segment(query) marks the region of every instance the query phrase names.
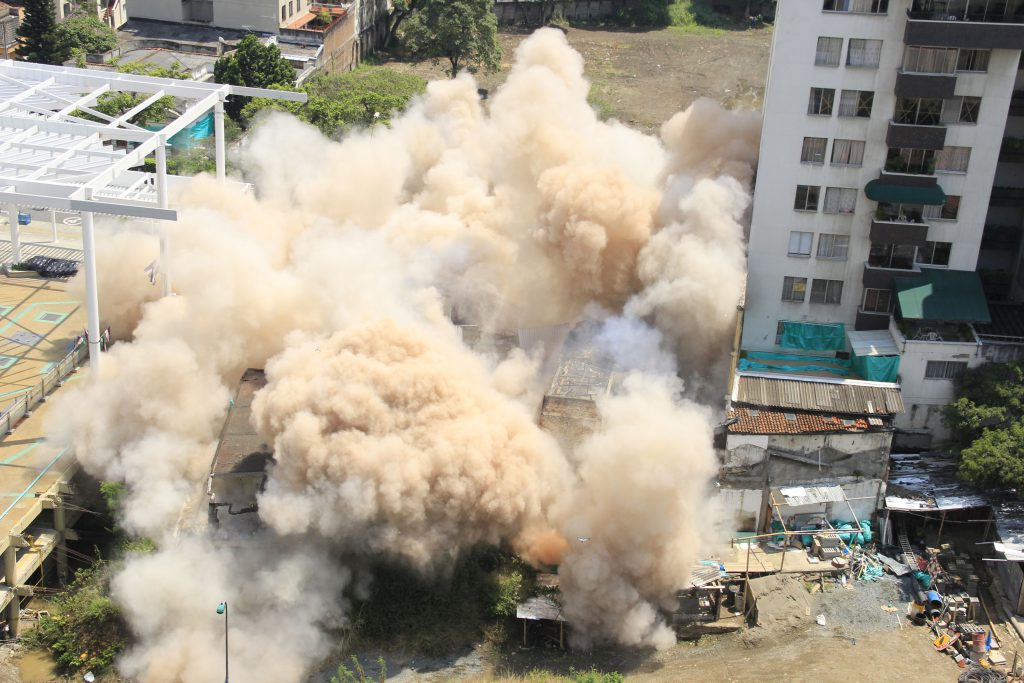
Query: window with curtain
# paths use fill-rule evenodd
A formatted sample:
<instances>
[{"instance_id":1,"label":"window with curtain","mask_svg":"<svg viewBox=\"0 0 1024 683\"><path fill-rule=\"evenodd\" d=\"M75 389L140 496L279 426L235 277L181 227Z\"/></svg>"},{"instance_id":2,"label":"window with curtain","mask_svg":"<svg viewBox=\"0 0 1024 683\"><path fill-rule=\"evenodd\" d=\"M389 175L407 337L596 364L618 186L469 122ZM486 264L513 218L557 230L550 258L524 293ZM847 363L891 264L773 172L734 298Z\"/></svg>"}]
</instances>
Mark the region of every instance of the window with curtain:
<instances>
[{"instance_id":1,"label":"window with curtain","mask_svg":"<svg viewBox=\"0 0 1024 683\"><path fill-rule=\"evenodd\" d=\"M917 73L950 74L954 73L957 63L957 48L922 47L909 45L905 47L902 70L906 72Z\"/></svg>"},{"instance_id":2,"label":"window with curtain","mask_svg":"<svg viewBox=\"0 0 1024 683\"><path fill-rule=\"evenodd\" d=\"M930 150L907 148L889 148L884 168L886 172L932 175L935 170L935 150Z\"/></svg>"},{"instance_id":3,"label":"window with curtain","mask_svg":"<svg viewBox=\"0 0 1024 683\"><path fill-rule=\"evenodd\" d=\"M966 123L973 124L977 122L980 111L981 98L964 96L945 99L943 102L941 122L945 124L955 124Z\"/></svg>"},{"instance_id":4,"label":"window with curtain","mask_svg":"<svg viewBox=\"0 0 1024 683\"><path fill-rule=\"evenodd\" d=\"M803 277L794 277L786 276L784 279L784 285L782 295L782 301L797 302L801 302L805 301L807 282L807 278Z\"/></svg>"},{"instance_id":5,"label":"window with curtain","mask_svg":"<svg viewBox=\"0 0 1024 683\"><path fill-rule=\"evenodd\" d=\"M801 162L810 163L824 163L827 143L827 138L804 137L801 154Z\"/></svg>"},{"instance_id":6,"label":"window with curtain","mask_svg":"<svg viewBox=\"0 0 1024 683\"><path fill-rule=\"evenodd\" d=\"M852 13L887 13L889 0L823 0L822 7L823 11L849 12Z\"/></svg>"},{"instance_id":7,"label":"window with curtain","mask_svg":"<svg viewBox=\"0 0 1024 683\"><path fill-rule=\"evenodd\" d=\"M843 285L843 280L813 279L810 299L810 303L840 304L841 300Z\"/></svg>"},{"instance_id":8,"label":"window with curtain","mask_svg":"<svg viewBox=\"0 0 1024 683\"><path fill-rule=\"evenodd\" d=\"M872 108L874 92L870 91L843 90L841 93L838 115L844 117L870 117Z\"/></svg>"},{"instance_id":9,"label":"window with curtain","mask_svg":"<svg viewBox=\"0 0 1024 683\"><path fill-rule=\"evenodd\" d=\"M947 146L938 151L935 157L935 170L945 172L956 172L961 173L967 171L970 158L971 148L962 146Z\"/></svg>"},{"instance_id":10,"label":"window with curtain","mask_svg":"<svg viewBox=\"0 0 1024 683\"><path fill-rule=\"evenodd\" d=\"M862 165L865 145L865 141L858 140L836 139L833 142L831 161L832 165L839 165L858 166Z\"/></svg>"},{"instance_id":11,"label":"window with curtain","mask_svg":"<svg viewBox=\"0 0 1024 683\"><path fill-rule=\"evenodd\" d=\"M846 260L848 251L849 240L849 236L845 235L823 233L819 235L817 257L822 259L839 260Z\"/></svg>"},{"instance_id":12,"label":"window with curtain","mask_svg":"<svg viewBox=\"0 0 1024 683\"><path fill-rule=\"evenodd\" d=\"M813 232L791 231L789 240L788 255L795 256L809 257L811 253L811 247L813 239Z\"/></svg>"},{"instance_id":13,"label":"window with curtain","mask_svg":"<svg viewBox=\"0 0 1024 683\"><path fill-rule=\"evenodd\" d=\"M838 66L840 62L843 40L842 38L832 37L818 37L815 59L815 65L828 66Z\"/></svg>"},{"instance_id":14,"label":"window with curtain","mask_svg":"<svg viewBox=\"0 0 1024 683\"><path fill-rule=\"evenodd\" d=\"M960 377L967 369L968 363L959 361L927 361L925 375L925 379L944 379L951 380Z\"/></svg>"},{"instance_id":15,"label":"window with curtain","mask_svg":"<svg viewBox=\"0 0 1024 683\"><path fill-rule=\"evenodd\" d=\"M961 197L956 195L946 195L946 199L944 205L928 205L923 208L923 218L930 220L956 220L957 218Z\"/></svg>"},{"instance_id":16,"label":"window with curtain","mask_svg":"<svg viewBox=\"0 0 1024 683\"><path fill-rule=\"evenodd\" d=\"M911 245L906 245L871 243L868 262L869 266L883 268L911 270L914 266L915 247Z\"/></svg>"},{"instance_id":17,"label":"window with curtain","mask_svg":"<svg viewBox=\"0 0 1024 683\"><path fill-rule=\"evenodd\" d=\"M877 68L879 64L882 44L882 40L862 39L850 39L847 57L847 65L854 67Z\"/></svg>"},{"instance_id":18,"label":"window with curtain","mask_svg":"<svg viewBox=\"0 0 1024 683\"><path fill-rule=\"evenodd\" d=\"M848 188L828 187L826 189L823 208L823 212L831 214L850 214L854 213L857 195L857 190L854 188Z\"/></svg>"},{"instance_id":19,"label":"window with curtain","mask_svg":"<svg viewBox=\"0 0 1024 683\"><path fill-rule=\"evenodd\" d=\"M808 115L816 115L831 116L835 93L835 89L817 88L811 88L809 97L808 110Z\"/></svg>"}]
</instances>

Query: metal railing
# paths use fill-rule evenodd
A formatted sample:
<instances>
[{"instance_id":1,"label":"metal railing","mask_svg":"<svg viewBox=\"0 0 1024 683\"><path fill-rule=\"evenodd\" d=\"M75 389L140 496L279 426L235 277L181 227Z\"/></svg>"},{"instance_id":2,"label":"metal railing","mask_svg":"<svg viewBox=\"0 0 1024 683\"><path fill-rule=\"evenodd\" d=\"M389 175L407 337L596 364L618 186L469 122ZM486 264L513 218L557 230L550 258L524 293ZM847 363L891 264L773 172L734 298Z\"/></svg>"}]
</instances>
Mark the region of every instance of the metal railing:
<instances>
[{"instance_id":1,"label":"metal railing","mask_svg":"<svg viewBox=\"0 0 1024 683\"><path fill-rule=\"evenodd\" d=\"M11 434L15 426L70 374L79 367L88 355L87 344L83 343L76 347L45 374L37 384L28 388L25 392L13 400L0 414L0 437Z\"/></svg>"}]
</instances>

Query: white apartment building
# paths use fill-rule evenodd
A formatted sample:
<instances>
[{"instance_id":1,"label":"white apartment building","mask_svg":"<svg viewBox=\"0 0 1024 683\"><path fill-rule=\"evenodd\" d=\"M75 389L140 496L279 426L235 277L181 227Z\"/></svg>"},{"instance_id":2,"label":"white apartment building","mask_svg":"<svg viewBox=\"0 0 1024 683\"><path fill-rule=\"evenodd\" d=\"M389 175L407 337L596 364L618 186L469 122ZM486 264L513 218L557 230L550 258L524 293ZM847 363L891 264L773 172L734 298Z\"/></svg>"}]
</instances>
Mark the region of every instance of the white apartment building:
<instances>
[{"instance_id":1,"label":"white apartment building","mask_svg":"<svg viewBox=\"0 0 1024 683\"><path fill-rule=\"evenodd\" d=\"M976 269L1000 152L1024 43L1024 0L779 0L764 107L764 122L749 244L748 277L741 348L749 353L829 356L842 364L858 343L864 353L896 359L885 377L861 376L864 380L899 381L907 411L896 419L897 428L943 432L938 409L952 398L953 378L964 368L985 362L985 348L972 325L991 321Z\"/></svg>"},{"instance_id":2,"label":"white apartment building","mask_svg":"<svg viewBox=\"0 0 1024 683\"><path fill-rule=\"evenodd\" d=\"M226 28L241 29L269 33L278 33L280 28L286 27L309 11L312 0L129 0L128 14L130 18L158 20L179 23L201 23Z\"/></svg>"},{"instance_id":3,"label":"white apartment building","mask_svg":"<svg viewBox=\"0 0 1024 683\"><path fill-rule=\"evenodd\" d=\"M95 13L99 19L113 28L117 29L127 21L128 16L126 6L127 0L53 0L54 11L56 19L60 21L78 11L85 10Z\"/></svg>"}]
</instances>

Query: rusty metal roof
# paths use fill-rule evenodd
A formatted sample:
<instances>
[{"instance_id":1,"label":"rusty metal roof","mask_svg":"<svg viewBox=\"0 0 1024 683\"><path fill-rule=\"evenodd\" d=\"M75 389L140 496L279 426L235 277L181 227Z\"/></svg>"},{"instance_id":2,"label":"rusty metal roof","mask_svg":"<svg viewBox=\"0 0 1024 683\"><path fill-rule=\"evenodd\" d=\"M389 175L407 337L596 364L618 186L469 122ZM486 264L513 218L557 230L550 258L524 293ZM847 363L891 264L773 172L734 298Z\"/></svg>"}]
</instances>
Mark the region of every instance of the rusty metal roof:
<instances>
[{"instance_id":1,"label":"rusty metal roof","mask_svg":"<svg viewBox=\"0 0 1024 683\"><path fill-rule=\"evenodd\" d=\"M844 414L869 415L873 414L890 415L904 412L904 406L898 385L878 382L864 382L852 380L831 380L822 378L770 377L753 374L738 373L736 377L732 399L734 403L749 405Z\"/></svg>"},{"instance_id":2,"label":"rusty metal roof","mask_svg":"<svg viewBox=\"0 0 1024 683\"><path fill-rule=\"evenodd\" d=\"M773 408L738 406L730 410L728 416L737 420L728 425L728 432L736 434L809 434L843 432L881 431L888 428L888 419L870 418L794 410L790 411Z\"/></svg>"}]
</instances>

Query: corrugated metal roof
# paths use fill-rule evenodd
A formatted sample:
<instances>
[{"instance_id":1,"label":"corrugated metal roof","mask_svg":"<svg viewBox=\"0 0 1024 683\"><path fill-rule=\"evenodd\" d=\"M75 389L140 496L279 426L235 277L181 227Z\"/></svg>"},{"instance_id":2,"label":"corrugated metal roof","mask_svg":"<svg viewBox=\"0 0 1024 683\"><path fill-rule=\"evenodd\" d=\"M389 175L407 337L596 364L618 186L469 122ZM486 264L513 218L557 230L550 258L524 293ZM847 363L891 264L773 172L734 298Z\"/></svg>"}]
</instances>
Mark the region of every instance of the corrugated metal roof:
<instances>
[{"instance_id":1,"label":"corrugated metal roof","mask_svg":"<svg viewBox=\"0 0 1024 683\"><path fill-rule=\"evenodd\" d=\"M890 469L885 502L887 509L906 511L926 511L956 510L987 506L989 502L984 495L959 480L956 475L958 464L956 457L946 453L926 453L922 454L894 454L890 456Z\"/></svg>"},{"instance_id":2,"label":"corrugated metal roof","mask_svg":"<svg viewBox=\"0 0 1024 683\"><path fill-rule=\"evenodd\" d=\"M1006 559L1017 560L1024 560L1024 503L1013 502L1002 504L993 508L996 532L1001 542L994 548L1005 555Z\"/></svg>"},{"instance_id":3,"label":"corrugated metal roof","mask_svg":"<svg viewBox=\"0 0 1024 683\"><path fill-rule=\"evenodd\" d=\"M846 332L854 354L858 356L889 356L900 355L899 350L889 331L885 330L853 331Z\"/></svg>"},{"instance_id":4,"label":"corrugated metal roof","mask_svg":"<svg viewBox=\"0 0 1024 683\"><path fill-rule=\"evenodd\" d=\"M778 489L786 506L797 506L833 502L841 502L846 500L842 487L838 485L830 486L815 486L783 487Z\"/></svg>"},{"instance_id":5,"label":"corrugated metal roof","mask_svg":"<svg viewBox=\"0 0 1024 683\"><path fill-rule=\"evenodd\" d=\"M737 420L727 426L728 432L736 434L818 434L823 433L875 431L885 427L885 421L878 418L866 418L858 416L847 417L816 412L796 411L786 411L781 409L759 408L741 406L730 409L728 416Z\"/></svg>"},{"instance_id":6,"label":"corrugated metal roof","mask_svg":"<svg viewBox=\"0 0 1024 683\"><path fill-rule=\"evenodd\" d=\"M516 617L520 619L537 620L566 621L562 614L562 608L560 604L550 597L542 596L531 598L517 605Z\"/></svg>"},{"instance_id":7,"label":"corrugated metal roof","mask_svg":"<svg viewBox=\"0 0 1024 683\"><path fill-rule=\"evenodd\" d=\"M852 380L830 380L822 378L771 377L754 374L738 373L733 396L733 403L844 414L879 414L890 415L904 412L904 407L898 385L878 382L863 382Z\"/></svg>"}]
</instances>

